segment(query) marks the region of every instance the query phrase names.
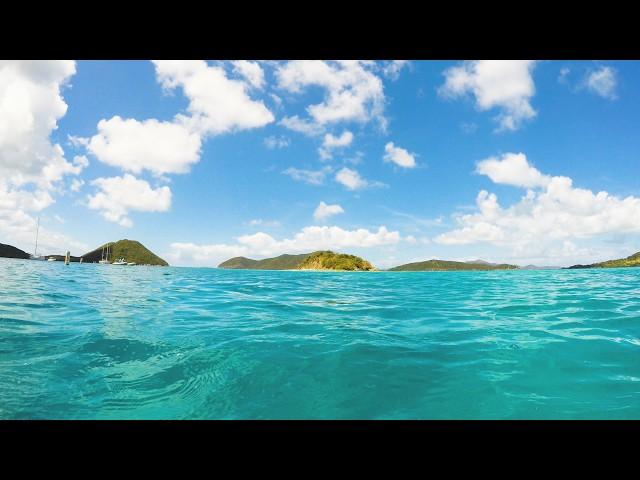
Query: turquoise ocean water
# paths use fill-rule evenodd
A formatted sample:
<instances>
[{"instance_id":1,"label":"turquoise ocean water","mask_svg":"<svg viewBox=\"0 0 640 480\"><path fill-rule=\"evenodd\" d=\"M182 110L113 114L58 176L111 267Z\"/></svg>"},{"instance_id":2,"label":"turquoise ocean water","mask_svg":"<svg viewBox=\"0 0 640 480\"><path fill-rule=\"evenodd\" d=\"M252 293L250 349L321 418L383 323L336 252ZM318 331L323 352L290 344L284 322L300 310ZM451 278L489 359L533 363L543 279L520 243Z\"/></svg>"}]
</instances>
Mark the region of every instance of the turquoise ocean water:
<instances>
[{"instance_id":1,"label":"turquoise ocean water","mask_svg":"<svg viewBox=\"0 0 640 480\"><path fill-rule=\"evenodd\" d=\"M0 259L0 419L617 419L640 418L640 269L472 272L384 272L350 273L218 270L214 269L101 266Z\"/></svg>"}]
</instances>

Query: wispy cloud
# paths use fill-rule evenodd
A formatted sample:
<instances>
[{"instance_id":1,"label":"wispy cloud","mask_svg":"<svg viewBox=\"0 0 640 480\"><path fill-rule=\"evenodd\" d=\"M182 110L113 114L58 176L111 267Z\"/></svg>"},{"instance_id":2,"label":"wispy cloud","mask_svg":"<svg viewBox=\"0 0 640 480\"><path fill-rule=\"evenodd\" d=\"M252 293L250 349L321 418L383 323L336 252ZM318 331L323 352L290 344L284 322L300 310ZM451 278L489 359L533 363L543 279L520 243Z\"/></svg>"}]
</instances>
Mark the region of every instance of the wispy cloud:
<instances>
[{"instance_id":1,"label":"wispy cloud","mask_svg":"<svg viewBox=\"0 0 640 480\"><path fill-rule=\"evenodd\" d=\"M312 185L322 185L327 175L333 171L332 167L326 166L318 170L299 169L294 167L290 167L282 172L284 174L289 176L294 180L303 182Z\"/></svg>"},{"instance_id":2,"label":"wispy cloud","mask_svg":"<svg viewBox=\"0 0 640 480\"><path fill-rule=\"evenodd\" d=\"M425 218L414 214L398 211L384 206L381 207L388 212L395 216L406 219L410 220L413 224L418 225L424 227L442 227L447 225L444 221L444 217L440 216L435 218Z\"/></svg>"},{"instance_id":3,"label":"wispy cloud","mask_svg":"<svg viewBox=\"0 0 640 480\"><path fill-rule=\"evenodd\" d=\"M288 147L290 144L290 139L285 136L279 136L272 135L264 139L264 145L269 149L280 149Z\"/></svg>"},{"instance_id":4,"label":"wispy cloud","mask_svg":"<svg viewBox=\"0 0 640 480\"><path fill-rule=\"evenodd\" d=\"M385 183L377 181L368 180L362 177L358 171L345 167L344 167L335 174L335 181L341 184L349 190L355 191L369 188L384 187L388 186Z\"/></svg>"},{"instance_id":5,"label":"wispy cloud","mask_svg":"<svg viewBox=\"0 0 640 480\"><path fill-rule=\"evenodd\" d=\"M591 92L596 94L606 99L613 100L617 99L616 87L617 89L617 75L616 70L611 67L603 66L595 70L589 72L585 78L584 83L585 87Z\"/></svg>"}]
</instances>

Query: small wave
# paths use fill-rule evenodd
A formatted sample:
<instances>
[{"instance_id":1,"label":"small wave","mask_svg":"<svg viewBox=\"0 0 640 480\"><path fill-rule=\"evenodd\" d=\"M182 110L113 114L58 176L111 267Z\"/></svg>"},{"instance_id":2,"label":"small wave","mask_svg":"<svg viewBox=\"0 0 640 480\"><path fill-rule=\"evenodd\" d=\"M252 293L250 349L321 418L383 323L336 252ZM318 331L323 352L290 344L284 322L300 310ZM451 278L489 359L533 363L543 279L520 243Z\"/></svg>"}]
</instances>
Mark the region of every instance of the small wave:
<instances>
[{"instance_id":1,"label":"small wave","mask_svg":"<svg viewBox=\"0 0 640 480\"><path fill-rule=\"evenodd\" d=\"M636 350L640 345L640 271L534 271L407 274L381 271L373 275L173 268L115 270L90 265L73 270L26 262L0 262L0 418L640 418L640 396Z\"/></svg>"}]
</instances>

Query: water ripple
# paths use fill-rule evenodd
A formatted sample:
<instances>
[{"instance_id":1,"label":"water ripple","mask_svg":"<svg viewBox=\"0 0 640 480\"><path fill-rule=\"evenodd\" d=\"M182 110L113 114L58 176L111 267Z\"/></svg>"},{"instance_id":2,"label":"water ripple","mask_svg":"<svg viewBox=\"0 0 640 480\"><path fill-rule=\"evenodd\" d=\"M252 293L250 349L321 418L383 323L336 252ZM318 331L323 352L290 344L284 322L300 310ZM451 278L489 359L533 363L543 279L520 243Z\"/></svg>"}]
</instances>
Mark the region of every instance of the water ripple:
<instances>
[{"instance_id":1,"label":"water ripple","mask_svg":"<svg viewBox=\"0 0 640 480\"><path fill-rule=\"evenodd\" d=\"M385 272L349 273L244 271L186 268L123 268L0 259L0 418L640 418L640 269L476 272Z\"/></svg>"}]
</instances>

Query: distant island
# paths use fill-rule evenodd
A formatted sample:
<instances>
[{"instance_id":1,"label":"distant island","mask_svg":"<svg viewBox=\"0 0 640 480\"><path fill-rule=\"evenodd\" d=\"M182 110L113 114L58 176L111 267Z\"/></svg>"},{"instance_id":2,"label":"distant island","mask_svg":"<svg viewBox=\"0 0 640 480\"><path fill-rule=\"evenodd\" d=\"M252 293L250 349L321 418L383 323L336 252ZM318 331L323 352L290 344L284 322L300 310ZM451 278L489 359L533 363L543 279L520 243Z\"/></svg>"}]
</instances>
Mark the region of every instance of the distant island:
<instances>
[{"instance_id":1,"label":"distant island","mask_svg":"<svg viewBox=\"0 0 640 480\"><path fill-rule=\"evenodd\" d=\"M640 267L640 251L630 256L622 259L610 260L602 262L586 265L574 265L566 268L571 269L602 268L609 268L632 267Z\"/></svg>"},{"instance_id":2,"label":"distant island","mask_svg":"<svg viewBox=\"0 0 640 480\"><path fill-rule=\"evenodd\" d=\"M410 263L402 265L389 269L389 271L470 271L507 270L519 269L517 265L504 264L494 264L479 260L471 262L464 262L441 260L430 260L426 261Z\"/></svg>"},{"instance_id":3,"label":"distant island","mask_svg":"<svg viewBox=\"0 0 640 480\"><path fill-rule=\"evenodd\" d=\"M525 266L519 267L519 269L524 270L553 270L562 269L562 267L556 266L541 266L531 265L527 265Z\"/></svg>"},{"instance_id":4,"label":"distant island","mask_svg":"<svg viewBox=\"0 0 640 480\"><path fill-rule=\"evenodd\" d=\"M115 242L109 242L81 256L70 256L70 262L80 262L81 258L84 263L96 263L103 259L103 256L106 252L108 246L109 252L108 258L109 262L113 262L123 257L127 261L139 265L169 266L167 262L153 253L138 241L134 240L123 239ZM24 259L30 259L31 255L13 246L5 244L0 244L0 257ZM52 255L45 255L44 258L54 258L58 261L65 261L65 255L54 254Z\"/></svg>"},{"instance_id":5,"label":"distant island","mask_svg":"<svg viewBox=\"0 0 640 480\"><path fill-rule=\"evenodd\" d=\"M277 257L260 260L256 260L243 257L235 257L221 263L217 268L230 269L277 270L323 270L346 271L370 271L377 270L370 262L354 255L340 254L330 251L318 251L313 253L294 255L285 254ZM482 260L476 260L468 262L463 262L440 260L431 260L423 262L417 262L399 266L389 269L389 271L446 271L469 270L496 270L519 269L516 265L490 263Z\"/></svg>"},{"instance_id":6,"label":"distant island","mask_svg":"<svg viewBox=\"0 0 640 480\"><path fill-rule=\"evenodd\" d=\"M217 268L228 269L273 270L316 270L339 271L378 271L369 261L354 255L333 252L328 250L302 254L284 254L276 257L257 260L244 257L234 257L219 264ZM108 246L109 252L108 259L110 263L122 258L127 262L139 265L169 266L167 262L152 252L138 241L125 239L114 242L109 242L81 256L70 256L70 262L97 263L103 258ZM464 262L436 259L399 265L386 271L471 271L560 269L564 267L526 265L520 266L505 263L497 264L478 259ZM577 264L563 269L640 267L640 251L628 257L585 265ZM22 259L30 259L31 255L14 246L0 243L0 257ZM47 259L52 257L59 261L64 261L65 255L44 255Z\"/></svg>"},{"instance_id":7,"label":"distant island","mask_svg":"<svg viewBox=\"0 0 640 480\"><path fill-rule=\"evenodd\" d=\"M256 260L243 257L235 257L221 263L217 268L230 269L280 270L323 270L346 271L368 271L375 270L375 267L369 262L357 256L345 254L341 254L330 251L318 251L306 254L292 255L285 254L277 257L260 260Z\"/></svg>"},{"instance_id":8,"label":"distant island","mask_svg":"<svg viewBox=\"0 0 640 480\"><path fill-rule=\"evenodd\" d=\"M350 271L369 271L376 270L372 264L358 256L346 254L340 254L329 251L318 251L309 255L298 267L299 270L327 270Z\"/></svg>"},{"instance_id":9,"label":"distant island","mask_svg":"<svg viewBox=\"0 0 640 480\"><path fill-rule=\"evenodd\" d=\"M277 257L260 260L256 260L243 257L235 257L225 261L218 265L218 268L229 269L243 269L266 270L289 270L296 269L310 254L304 254L296 255L284 254Z\"/></svg>"},{"instance_id":10,"label":"distant island","mask_svg":"<svg viewBox=\"0 0 640 480\"><path fill-rule=\"evenodd\" d=\"M29 259L30 255L23 251L11 245L5 244L0 243L0 257L10 258L25 259Z\"/></svg>"},{"instance_id":11,"label":"distant island","mask_svg":"<svg viewBox=\"0 0 640 480\"><path fill-rule=\"evenodd\" d=\"M93 263L98 262L102 259L103 252L109 247L109 256L108 260L112 262L123 257L128 262L134 262L139 265L151 265L166 266L170 265L166 261L155 254L138 241L134 240L123 239L115 242L109 242L83 255L83 262Z\"/></svg>"}]
</instances>

